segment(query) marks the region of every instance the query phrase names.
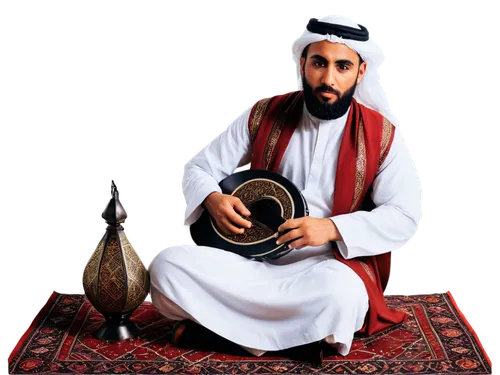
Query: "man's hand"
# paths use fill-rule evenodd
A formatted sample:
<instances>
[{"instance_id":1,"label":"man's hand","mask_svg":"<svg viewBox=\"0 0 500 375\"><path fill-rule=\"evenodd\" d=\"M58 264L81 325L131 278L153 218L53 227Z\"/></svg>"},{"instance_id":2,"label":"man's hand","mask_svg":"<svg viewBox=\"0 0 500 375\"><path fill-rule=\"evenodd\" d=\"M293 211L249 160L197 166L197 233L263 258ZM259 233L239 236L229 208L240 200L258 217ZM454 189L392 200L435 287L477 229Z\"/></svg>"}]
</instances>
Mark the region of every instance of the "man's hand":
<instances>
[{"instance_id":1,"label":"man's hand","mask_svg":"<svg viewBox=\"0 0 500 375\"><path fill-rule=\"evenodd\" d=\"M241 201L239 198L230 195L213 192L207 196L203 202L203 204L217 224L218 227L226 234L231 235L244 233L244 228L249 228L253 225L251 222L242 218L239 213L245 216L249 216L250 212Z\"/></svg>"},{"instance_id":2,"label":"man's hand","mask_svg":"<svg viewBox=\"0 0 500 375\"><path fill-rule=\"evenodd\" d=\"M288 245L290 248L299 249L306 246L320 246L328 242L333 241L341 240L342 238L336 226L330 218L316 218L308 216L295 219L289 219L278 228L278 234L275 235L281 234L277 240L277 244L281 244L290 241L295 240ZM288 229L291 230L285 234L281 233Z\"/></svg>"}]
</instances>

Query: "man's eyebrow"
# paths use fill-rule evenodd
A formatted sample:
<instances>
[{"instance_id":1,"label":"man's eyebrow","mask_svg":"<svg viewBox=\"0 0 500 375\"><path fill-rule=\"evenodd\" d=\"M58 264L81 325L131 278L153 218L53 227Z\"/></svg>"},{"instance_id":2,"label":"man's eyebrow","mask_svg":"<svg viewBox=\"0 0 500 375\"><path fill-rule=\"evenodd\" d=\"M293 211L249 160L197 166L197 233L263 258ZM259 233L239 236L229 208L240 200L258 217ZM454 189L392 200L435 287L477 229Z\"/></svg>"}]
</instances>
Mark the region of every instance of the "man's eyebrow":
<instances>
[{"instance_id":1,"label":"man's eyebrow","mask_svg":"<svg viewBox=\"0 0 500 375\"><path fill-rule=\"evenodd\" d=\"M320 60L324 62L327 62L327 59L324 57L320 55L316 54L314 55L313 56L312 54L311 59Z\"/></svg>"},{"instance_id":2,"label":"man's eyebrow","mask_svg":"<svg viewBox=\"0 0 500 375\"><path fill-rule=\"evenodd\" d=\"M342 64L350 66L353 66L354 64L351 60L345 59L335 60L335 64ZM328 62L328 60L324 57L320 55L316 54L311 56L311 59L319 60L323 62Z\"/></svg>"},{"instance_id":3,"label":"man's eyebrow","mask_svg":"<svg viewBox=\"0 0 500 375\"><path fill-rule=\"evenodd\" d=\"M355 64L351 61L346 59L340 59L342 60L338 60L334 63L338 64L342 64L352 66Z\"/></svg>"}]
</instances>

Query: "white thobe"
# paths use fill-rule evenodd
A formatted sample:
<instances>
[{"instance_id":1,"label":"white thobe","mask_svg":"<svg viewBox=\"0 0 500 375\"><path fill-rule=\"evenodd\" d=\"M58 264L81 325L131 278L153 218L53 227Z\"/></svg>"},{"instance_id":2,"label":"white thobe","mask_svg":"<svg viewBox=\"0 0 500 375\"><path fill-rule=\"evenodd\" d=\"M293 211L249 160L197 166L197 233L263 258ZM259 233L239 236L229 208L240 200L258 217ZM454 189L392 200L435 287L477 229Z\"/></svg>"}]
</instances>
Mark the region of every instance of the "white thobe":
<instances>
[{"instance_id":1,"label":"white thobe","mask_svg":"<svg viewBox=\"0 0 500 375\"><path fill-rule=\"evenodd\" d=\"M275 261L261 262L249 260L232 253L209 247L188 245L171 247L164 250L153 260L149 268L152 286L152 301L165 315L175 319L191 318L222 336L244 347L262 351L282 349L324 339L335 346L342 356L349 353L354 333L362 327L368 307L368 296L364 285L359 276L346 265L334 259L330 242L320 246L310 246L295 250ZM308 204L310 216L332 219L344 240L336 241L342 256L347 259L384 253L400 247L414 234L421 216L421 190L417 172L397 127L391 149L373 181L372 199L377 207L370 212L358 212L332 217L332 212L338 154L348 114L334 120L321 120L311 115L304 104L303 114L284 154L278 172L290 180L300 189ZM203 211L202 202L213 191L221 192L218 182L251 161L252 149L248 126L250 108L244 112L221 134L206 146L185 165L183 188L186 201L185 224L189 225L196 221Z\"/></svg>"}]
</instances>

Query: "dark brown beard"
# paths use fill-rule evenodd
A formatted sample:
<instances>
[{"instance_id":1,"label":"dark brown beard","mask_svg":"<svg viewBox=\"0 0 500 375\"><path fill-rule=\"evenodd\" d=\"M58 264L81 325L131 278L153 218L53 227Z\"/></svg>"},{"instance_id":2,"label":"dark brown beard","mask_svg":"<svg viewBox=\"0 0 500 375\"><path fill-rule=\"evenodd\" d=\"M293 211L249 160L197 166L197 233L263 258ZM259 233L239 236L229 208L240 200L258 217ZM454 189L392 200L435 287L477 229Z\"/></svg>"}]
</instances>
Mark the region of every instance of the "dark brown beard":
<instances>
[{"instance_id":1,"label":"dark brown beard","mask_svg":"<svg viewBox=\"0 0 500 375\"><path fill-rule=\"evenodd\" d=\"M352 87L346 90L343 95L339 95L338 91L332 89L325 85L321 85L314 90L305 77L305 74L302 74L302 81L305 101L307 109L313 116L323 120L332 120L343 116L349 108L351 104L353 95L354 95L357 84L357 76ZM329 104L320 100L316 97L314 91L316 90L321 91L334 92L338 95L338 99L334 103Z\"/></svg>"}]
</instances>

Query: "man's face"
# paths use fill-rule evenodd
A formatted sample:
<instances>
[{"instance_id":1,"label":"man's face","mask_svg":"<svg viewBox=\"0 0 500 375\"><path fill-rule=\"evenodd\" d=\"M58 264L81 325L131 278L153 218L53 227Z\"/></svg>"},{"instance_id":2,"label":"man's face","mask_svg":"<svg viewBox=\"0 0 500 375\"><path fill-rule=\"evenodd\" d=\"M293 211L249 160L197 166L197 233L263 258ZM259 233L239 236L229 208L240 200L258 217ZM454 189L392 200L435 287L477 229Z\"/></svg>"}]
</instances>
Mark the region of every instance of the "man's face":
<instances>
[{"instance_id":1,"label":"man's face","mask_svg":"<svg viewBox=\"0 0 500 375\"><path fill-rule=\"evenodd\" d=\"M320 118L329 119L338 117L344 114L349 105L356 86L361 80L366 70L366 62L361 63L358 54L344 44L328 42L327 40L310 44L306 58L301 58L300 63L306 103L311 113Z\"/></svg>"}]
</instances>

